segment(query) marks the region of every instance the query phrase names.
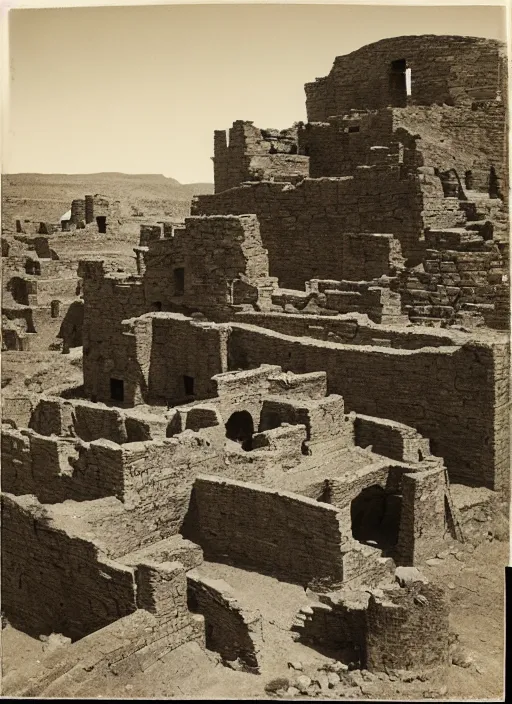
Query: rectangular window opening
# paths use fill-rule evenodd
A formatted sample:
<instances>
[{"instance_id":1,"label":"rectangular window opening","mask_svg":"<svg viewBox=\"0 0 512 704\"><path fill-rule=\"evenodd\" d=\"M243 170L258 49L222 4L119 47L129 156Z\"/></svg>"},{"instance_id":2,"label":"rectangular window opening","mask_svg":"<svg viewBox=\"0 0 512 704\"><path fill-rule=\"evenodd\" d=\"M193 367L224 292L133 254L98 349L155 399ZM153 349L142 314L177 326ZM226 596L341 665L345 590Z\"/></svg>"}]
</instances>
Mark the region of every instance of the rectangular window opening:
<instances>
[{"instance_id":1,"label":"rectangular window opening","mask_svg":"<svg viewBox=\"0 0 512 704\"><path fill-rule=\"evenodd\" d=\"M124 401L124 381L122 380L111 378L110 381L110 395L112 400L122 402Z\"/></svg>"},{"instance_id":2,"label":"rectangular window opening","mask_svg":"<svg viewBox=\"0 0 512 704\"><path fill-rule=\"evenodd\" d=\"M194 377L184 375L183 378L185 394L187 396L193 396L194 394Z\"/></svg>"},{"instance_id":3,"label":"rectangular window opening","mask_svg":"<svg viewBox=\"0 0 512 704\"><path fill-rule=\"evenodd\" d=\"M390 64L389 77L390 105L397 107L405 107L407 103L407 63L406 59L393 60Z\"/></svg>"},{"instance_id":4,"label":"rectangular window opening","mask_svg":"<svg viewBox=\"0 0 512 704\"><path fill-rule=\"evenodd\" d=\"M185 272L184 268L176 268L173 273L174 281L174 295L179 296L184 295L185 285Z\"/></svg>"}]
</instances>

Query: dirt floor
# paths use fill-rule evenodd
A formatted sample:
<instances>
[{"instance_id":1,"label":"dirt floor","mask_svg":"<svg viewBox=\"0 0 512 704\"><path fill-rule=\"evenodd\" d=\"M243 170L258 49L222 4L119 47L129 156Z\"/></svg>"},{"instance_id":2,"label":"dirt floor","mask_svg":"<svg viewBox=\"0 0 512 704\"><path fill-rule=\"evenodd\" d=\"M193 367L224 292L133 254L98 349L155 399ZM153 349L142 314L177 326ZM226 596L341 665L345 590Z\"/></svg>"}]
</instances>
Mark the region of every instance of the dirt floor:
<instances>
[{"instance_id":1,"label":"dirt floor","mask_svg":"<svg viewBox=\"0 0 512 704\"><path fill-rule=\"evenodd\" d=\"M50 390L57 385L73 387L83 384L82 359L82 348L72 348L69 354L48 351L34 352L2 351L1 359L2 394L9 395L19 393L30 393L39 394Z\"/></svg>"},{"instance_id":2,"label":"dirt floor","mask_svg":"<svg viewBox=\"0 0 512 704\"><path fill-rule=\"evenodd\" d=\"M226 580L250 608L258 609L262 615L266 654L260 675L235 671L220 664L217 654L202 651L196 644L189 644L169 654L146 671L132 675L105 678L100 691L82 689L78 695L84 697L242 699L264 699L278 696L265 692L265 686L276 677L287 678L292 688L300 675L312 680L302 695L295 688L296 698L349 699L479 699L495 701L503 698L504 616L504 590L505 566L509 561L509 543L491 540L474 547L469 544L446 549L421 569L430 580L440 580L446 587L451 603L451 628L458 636L453 658L459 663L450 667L446 688L417 680L406 682L394 677L378 676L356 670L342 673L340 682L324 691L315 683L322 668L335 668L333 660L292 639L289 627L298 607L308 604L308 596L300 586L281 583L274 579L223 565L206 563L199 569L209 576ZM7 692L10 675L25 673L28 679L33 667L44 655L47 645L7 626L2 633L3 675ZM299 670L289 667L292 661Z\"/></svg>"}]
</instances>

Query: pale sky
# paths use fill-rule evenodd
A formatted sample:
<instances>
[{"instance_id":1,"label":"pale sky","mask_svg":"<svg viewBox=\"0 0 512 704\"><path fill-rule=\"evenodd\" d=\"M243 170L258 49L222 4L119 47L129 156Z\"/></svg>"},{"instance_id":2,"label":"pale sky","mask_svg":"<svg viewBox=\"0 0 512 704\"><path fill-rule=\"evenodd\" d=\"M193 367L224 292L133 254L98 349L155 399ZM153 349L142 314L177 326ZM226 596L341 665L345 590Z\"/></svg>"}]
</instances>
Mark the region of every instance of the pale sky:
<instances>
[{"instance_id":1,"label":"pale sky","mask_svg":"<svg viewBox=\"0 0 512 704\"><path fill-rule=\"evenodd\" d=\"M306 118L304 84L328 73L335 57L382 38L411 34L464 34L506 40L505 8L489 6L373 6L338 4L226 5L181 5L11 10L9 14L9 42L11 74L7 134L3 157L3 172L80 173L107 171L162 174L176 178L182 183L213 181L213 130L229 128L235 119L252 120L256 126L283 128Z\"/></svg>"}]
</instances>

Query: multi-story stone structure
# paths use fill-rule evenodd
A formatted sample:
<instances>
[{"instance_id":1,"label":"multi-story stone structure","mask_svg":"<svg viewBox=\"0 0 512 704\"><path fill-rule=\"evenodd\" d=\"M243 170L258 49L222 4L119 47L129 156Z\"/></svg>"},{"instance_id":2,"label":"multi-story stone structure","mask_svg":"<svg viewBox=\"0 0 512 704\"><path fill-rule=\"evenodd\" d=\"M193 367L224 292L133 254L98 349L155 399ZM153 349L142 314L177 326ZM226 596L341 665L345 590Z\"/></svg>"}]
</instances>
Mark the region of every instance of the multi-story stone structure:
<instances>
[{"instance_id":1,"label":"multi-story stone structure","mask_svg":"<svg viewBox=\"0 0 512 704\"><path fill-rule=\"evenodd\" d=\"M297 637L358 651L359 666L376 671L392 667L438 677L448 666L448 606L442 589L395 568L419 566L449 541L462 541L471 515L471 492L490 507L509 494L507 214L505 59L499 43L472 38L428 36L386 40L336 59L330 75L306 86L308 122L280 132L235 121L229 137L215 132L215 195L198 197L183 227L143 226L136 250L137 276L118 272L101 259L80 262L84 300L82 397L43 397L26 417L17 416L3 433L4 551L3 605L15 625L34 634L58 632L74 640L58 663L48 661L32 684L12 690L27 693L79 692L109 671L155 662L163 653L193 640L256 672L266 657L259 618L210 574L208 564L225 563L307 588L317 599L298 616ZM21 543L34 559L20 561Z\"/></svg>"}]
</instances>

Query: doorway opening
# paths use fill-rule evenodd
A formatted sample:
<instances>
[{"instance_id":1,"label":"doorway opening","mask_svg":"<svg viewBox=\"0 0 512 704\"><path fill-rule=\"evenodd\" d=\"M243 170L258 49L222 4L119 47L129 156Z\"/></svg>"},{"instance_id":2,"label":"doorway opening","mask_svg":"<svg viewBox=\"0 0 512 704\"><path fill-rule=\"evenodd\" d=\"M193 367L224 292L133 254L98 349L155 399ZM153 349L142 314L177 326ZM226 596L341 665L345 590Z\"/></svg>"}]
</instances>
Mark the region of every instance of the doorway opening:
<instances>
[{"instance_id":1,"label":"doorway opening","mask_svg":"<svg viewBox=\"0 0 512 704\"><path fill-rule=\"evenodd\" d=\"M110 381L110 395L112 400L120 402L124 402L124 381L122 380L111 378Z\"/></svg>"},{"instance_id":2,"label":"doorway opening","mask_svg":"<svg viewBox=\"0 0 512 704\"><path fill-rule=\"evenodd\" d=\"M248 451L252 450L253 445L252 444L253 440L254 428L253 420L251 414L247 411L237 411L232 414L225 425L226 431L226 437L240 444L243 450Z\"/></svg>"},{"instance_id":3,"label":"doorway opening","mask_svg":"<svg viewBox=\"0 0 512 704\"><path fill-rule=\"evenodd\" d=\"M180 296L184 295L185 287L185 272L184 268L176 268L173 273L174 283L174 296Z\"/></svg>"},{"instance_id":4,"label":"doorway opening","mask_svg":"<svg viewBox=\"0 0 512 704\"><path fill-rule=\"evenodd\" d=\"M194 394L194 377L186 375L184 375L183 378L185 395L188 396L193 396Z\"/></svg>"},{"instance_id":5,"label":"doorway opening","mask_svg":"<svg viewBox=\"0 0 512 704\"><path fill-rule=\"evenodd\" d=\"M105 234L107 231L107 225L106 216L97 216L96 219L99 234Z\"/></svg>"},{"instance_id":6,"label":"doorway opening","mask_svg":"<svg viewBox=\"0 0 512 704\"><path fill-rule=\"evenodd\" d=\"M364 489L352 500L351 507L352 537L356 540L387 551L397 545L398 535L401 515L402 497L396 494L389 494L380 485L374 485Z\"/></svg>"}]
</instances>

